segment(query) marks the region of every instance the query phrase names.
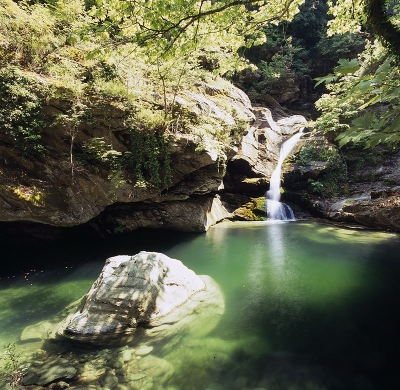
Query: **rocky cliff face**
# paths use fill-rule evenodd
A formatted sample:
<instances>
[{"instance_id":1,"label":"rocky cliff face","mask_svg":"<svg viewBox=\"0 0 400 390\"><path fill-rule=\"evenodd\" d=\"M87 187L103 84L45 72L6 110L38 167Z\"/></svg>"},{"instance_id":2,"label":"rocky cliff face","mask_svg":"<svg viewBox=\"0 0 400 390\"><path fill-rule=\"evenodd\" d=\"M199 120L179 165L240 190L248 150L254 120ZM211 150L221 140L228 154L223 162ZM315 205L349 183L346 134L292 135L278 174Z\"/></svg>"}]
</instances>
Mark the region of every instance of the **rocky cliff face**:
<instances>
[{"instance_id":1,"label":"rocky cliff face","mask_svg":"<svg viewBox=\"0 0 400 390\"><path fill-rule=\"evenodd\" d=\"M48 126L43 128L41 136L47 151L45 156L33 159L24 157L5 135L0 136L0 219L3 227L12 222L18 222L32 229L39 226L72 227L90 222L100 226L107 220L107 230L128 231L140 227L163 228L185 231L204 231L220 220L234 217L236 210L251 199L242 195L263 195L276 162L280 142L290 134L298 130L298 125L306 121L300 116L274 118L267 108L253 107L245 94L230 84L212 85L202 82L195 85L192 91L182 92L176 99L176 105L198 119L199 126L229 126L233 128L240 123L242 136L237 144L231 139L219 141L203 137L200 132L183 133L179 131L169 135L172 182L168 187L157 188L138 182L126 172L122 172L123 180L100 165L88 164L82 157L84 150L82 146L94 139L103 140L112 147L114 153L123 153L129 149L126 113L122 105L112 101L92 108L90 120L73 129L66 124L57 123L53 120L61 113L69 112L71 103L61 99L49 99L44 108ZM231 194L243 194L236 198Z\"/></svg>"},{"instance_id":2,"label":"rocky cliff face","mask_svg":"<svg viewBox=\"0 0 400 390\"><path fill-rule=\"evenodd\" d=\"M81 122L79 128L73 129L54 120L57 116L70 110L72 103L62 99L49 99L44 107L47 124L41 135L47 151L45 156L33 159L25 157L4 134L0 134L0 230L5 240L21 231L27 232L28 236L52 236L57 228L81 226L88 223L99 234L110 234L134 230L142 227L201 232L223 219L264 219L263 197L269 186L270 177L278 159L279 148L282 142L306 124L306 120L301 115L289 115L280 107L272 112L266 107L253 107L247 95L227 82L214 85L200 82L193 86L193 90L181 92L176 98L177 107L192 117L199 127L187 132L178 129L168 137L172 182L159 188L137 181L131 173L123 171L113 172L106 166L88 163L83 146L94 140L101 140L112 149L105 153L124 153L130 150L126 108L116 101L104 102L91 107L90 121ZM399 201L400 176L398 172L399 156L395 155L378 164L366 165L361 169L349 168L350 183L346 195L322 197L305 184L301 193L285 182L288 191L287 199L309 208L312 213L338 221L354 222L382 229L400 230ZM293 171L299 182L315 181L329 170L325 161L309 161L306 174ZM217 128L232 128L231 137L219 140ZM205 137L201 126L211 130L212 137ZM303 202L305 190L309 202Z\"/></svg>"},{"instance_id":3,"label":"rocky cliff face","mask_svg":"<svg viewBox=\"0 0 400 390\"><path fill-rule=\"evenodd\" d=\"M349 167L349 173L348 196L333 198L325 202L318 203L324 216L337 221L355 223L374 228L385 230L400 231L400 152L390 153L384 160L372 162L365 166L361 167ZM379 148L369 153L376 156L379 152Z\"/></svg>"},{"instance_id":4,"label":"rocky cliff face","mask_svg":"<svg viewBox=\"0 0 400 390\"><path fill-rule=\"evenodd\" d=\"M380 146L372 150L357 149L353 147L345 148L339 153L336 146L320 135L310 134L308 139L303 140L303 146L317 142L322 143L319 147L328 150L336 151L338 157L340 154L341 172L327 159L310 159L304 164L293 164L288 170L285 182L290 194L291 199L306 207L312 214L337 222L347 224L356 224L384 230L400 231L400 151ZM324 194L324 187L329 186L329 192Z\"/></svg>"}]
</instances>

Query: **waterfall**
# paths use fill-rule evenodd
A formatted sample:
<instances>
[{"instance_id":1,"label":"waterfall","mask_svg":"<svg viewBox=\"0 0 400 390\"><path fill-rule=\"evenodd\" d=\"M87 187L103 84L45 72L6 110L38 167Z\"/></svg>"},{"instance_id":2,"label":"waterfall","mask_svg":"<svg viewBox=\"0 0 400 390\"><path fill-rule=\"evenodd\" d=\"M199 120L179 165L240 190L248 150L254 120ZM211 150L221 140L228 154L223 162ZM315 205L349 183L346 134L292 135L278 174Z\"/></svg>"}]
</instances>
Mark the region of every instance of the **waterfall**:
<instances>
[{"instance_id":1,"label":"waterfall","mask_svg":"<svg viewBox=\"0 0 400 390\"><path fill-rule=\"evenodd\" d=\"M270 189L267 191L266 196L267 218L273 220L295 220L294 214L291 208L287 205L280 202L281 192L280 194L281 172L283 163L300 139L304 129L304 127L302 127L299 132L283 143L280 149L279 157L277 165L271 176L270 183Z\"/></svg>"}]
</instances>

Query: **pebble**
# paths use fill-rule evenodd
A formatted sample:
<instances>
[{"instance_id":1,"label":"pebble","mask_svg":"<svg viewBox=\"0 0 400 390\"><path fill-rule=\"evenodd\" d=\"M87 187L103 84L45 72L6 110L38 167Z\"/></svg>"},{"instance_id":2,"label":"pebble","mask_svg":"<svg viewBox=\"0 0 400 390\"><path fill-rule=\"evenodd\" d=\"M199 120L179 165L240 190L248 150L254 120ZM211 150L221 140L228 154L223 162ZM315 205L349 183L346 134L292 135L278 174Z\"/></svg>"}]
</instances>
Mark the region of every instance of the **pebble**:
<instances>
[{"instance_id":1,"label":"pebble","mask_svg":"<svg viewBox=\"0 0 400 390\"><path fill-rule=\"evenodd\" d=\"M126 362L130 360L131 359L133 350L131 349L127 349L123 351L122 352L120 356L121 356L123 362Z\"/></svg>"}]
</instances>

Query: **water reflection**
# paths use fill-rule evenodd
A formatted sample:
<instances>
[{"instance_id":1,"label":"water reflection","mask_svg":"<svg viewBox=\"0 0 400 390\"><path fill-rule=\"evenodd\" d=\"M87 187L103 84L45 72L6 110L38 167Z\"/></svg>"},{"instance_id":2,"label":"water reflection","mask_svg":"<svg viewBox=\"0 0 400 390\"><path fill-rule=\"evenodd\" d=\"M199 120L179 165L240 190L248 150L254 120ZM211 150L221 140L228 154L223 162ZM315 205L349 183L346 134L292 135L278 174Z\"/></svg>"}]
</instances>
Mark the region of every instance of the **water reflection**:
<instances>
[{"instance_id":1,"label":"water reflection","mask_svg":"<svg viewBox=\"0 0 400 390\"><path fill-rule=\"evenodd\" d=\"M397 388L397 368L400 363L400 338L396 331L400 310L398 303L400 296L400 265L398 259L400 244L399 235L359 231L344 230L332 226L306 222L275 223L258 222L254 223L232 223L218 225L205 234L193 236L184 242L167 246L166 254L181 261L197 273L212 276L222 289L226 304L226 310L217 328L205 336L197 329L176 340L172 338L156 346L152 354L159 359L165 359L173 366L174 374L163 387L176 390L197 389L252 389L259 388L278 390L293 388L298 390L315 389L344 390L386 389ZM26 312L42 305L30 300L32 290L22 291L12 287L3 289L0 302L0 323L3 331L6 326L17 338L21 332L11 325ZM73 290L73 280L34 285L49 287L41 297L44 307L49 307L67 291ZM13 297L19 299L18 307L13 311L7 302L16 302ZM71 274L79 286L80 271ZM127 245L122 251L127 254L135 254Z\"/></svg>"},{"instance_id":2,"label":"water reflection","mask_svg":"<svg viewBox=\"0 0 400 390\"><path fill-rule=\"evenodd\" d=\"M267 235L267 239L269 251L269 255L272 262L277 273L282 272L285 260L286 255L285 251L284 236L283 238L284 230L284 222L277 222L270 222L267 227L266 231Z\"/></svg>"}]
</instances>

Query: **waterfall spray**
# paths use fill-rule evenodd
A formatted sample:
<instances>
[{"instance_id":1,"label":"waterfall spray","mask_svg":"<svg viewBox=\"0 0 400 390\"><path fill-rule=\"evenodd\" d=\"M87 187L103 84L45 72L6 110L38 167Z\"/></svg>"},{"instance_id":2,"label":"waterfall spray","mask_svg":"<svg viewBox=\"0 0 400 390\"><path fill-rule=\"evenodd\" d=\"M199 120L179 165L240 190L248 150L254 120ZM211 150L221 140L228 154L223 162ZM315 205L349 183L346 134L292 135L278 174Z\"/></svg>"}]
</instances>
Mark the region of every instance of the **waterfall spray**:
<instances>
[{"instance_id":1,"label":"waterfall spray","mask_svg":"<svg viewBox=\"0 0 400 390\"><path fill-rule=\"evenodd\" d=\"M280 202L280 195L281 197L280 188L282 167L283 163L300 139L304 131L304 127L302 127L299 132L283 143L280 149L279 157L277 165L271 176L270 183L270 188L266 194L267 218L274 220L295 220L294 214L291 208L287 205Z\"/></svg>"}]
</instances>

